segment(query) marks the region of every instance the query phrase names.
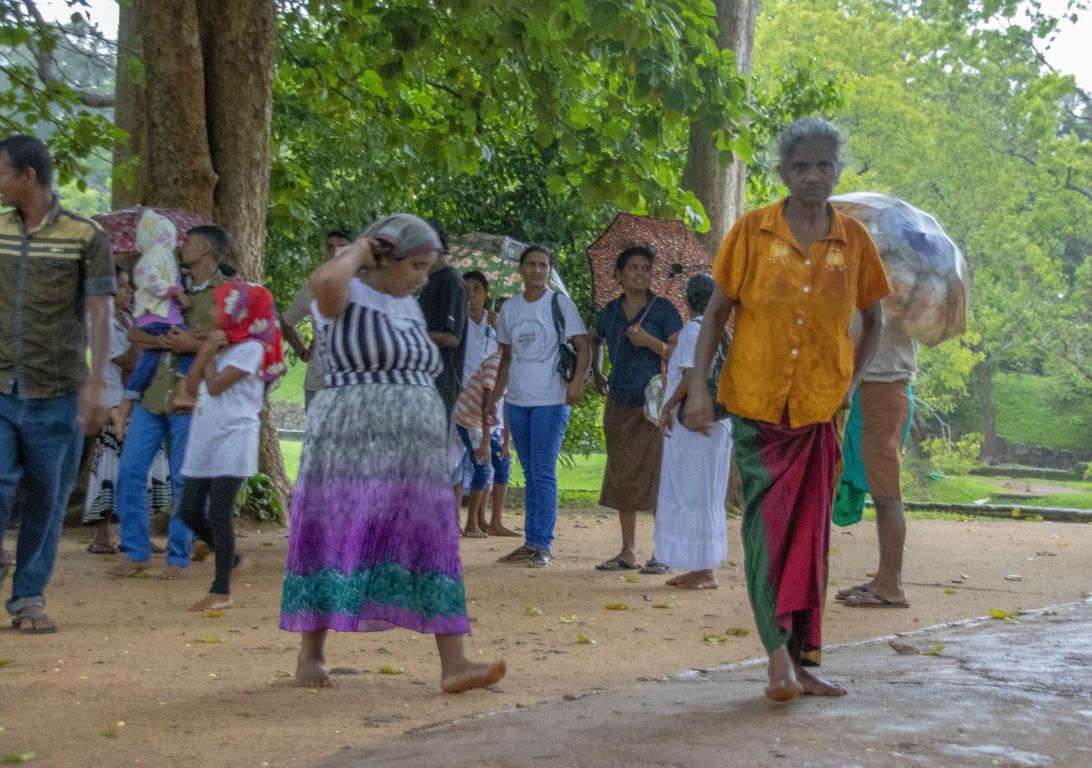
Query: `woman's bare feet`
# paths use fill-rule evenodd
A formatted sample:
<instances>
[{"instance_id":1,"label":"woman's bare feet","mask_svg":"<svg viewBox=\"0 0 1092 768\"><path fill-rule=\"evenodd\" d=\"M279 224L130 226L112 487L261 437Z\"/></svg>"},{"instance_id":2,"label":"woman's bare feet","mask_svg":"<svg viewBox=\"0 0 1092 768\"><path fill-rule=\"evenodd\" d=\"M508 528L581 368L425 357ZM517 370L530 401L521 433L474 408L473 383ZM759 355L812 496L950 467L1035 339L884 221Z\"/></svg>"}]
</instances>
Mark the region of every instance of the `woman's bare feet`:
<instances>
[{"instance_id":1,"label":"woman's bare feet","mask_svg":"<svg viewBox=\"0 0 1092 768\"><path fill-rule=\"evenodd\" d=\"M522 535L500 524L496 525L491 525L486 529L486 533L490 536L507 537L516 537Z\"/></svg>"},{"instance_id":2,"label":"woman's bare feet","mask_svg":"<svg viewBox=\"0 0 1092 768\"><path fill-rule=\"evenodd\" d=\"M486 532L482 531L477 525L465 527L461 535L466 538L474 538L479 539L488 537L487 536Z\"/></svg>"},{"instance_id":3,"label":"woman's bare feet","mask_svg":"<svg viewBox=\"0 0 1092 768\"><path fill-rule=\"evenodd\" d=\"M700 590L709 589L716 589L719 585L712 570L706 569L705 570L691 571L673 578L666 581L665 585L672 586L682 589Z\"/></svg>"},{"instance_id":4,"label":"woman's bare feet","mask_svg":"<svg viewBox=\"0 0 1092 768\"><path fill-rule=\"evenodd\" d=\"M160 575L160 578L164 580L180 580L185 579L188 575L187 570L185 567L172 564L168 564L165 572Z\"/></svg>"},{"instance_id":5,"label":"woman's bare feet","mask_svg":"<svg viewBox=\"0 0 1092 768\"><path fill-rule=\"evenodd\" d=\"M234 603L230 595L219 594L210 592L206 597L191 606L189 610L198 612L209 610L221 610L233 607Z\"/></svg>"},{"instance_id":6,"label":"woman's bare feet","mask_svg":"<svg viewBox=\"0 0 1092 768\"><path fill-rule=\"evenodd\" d=\"M305 631L301 637L301 646L298 657L297 668L295 675L296 684L303 687L313 687L318 688L333 687L333 682L326 673L324 647L326 631Z\"/></svg>"},{"instance_id":7,"label":"woman's bare feet","mask_svg":"<svg viewBox=\"0 0 1092 768\"><path fill-rule=\"evenodd\" d=\"M212 551L212 550L208 543L202 540L195 540L191 552L191 561L196 562L204 562Z\"/></svg>"},{"instance_id":8,"label":"woman's bare feet","mask_svg":"<svg viewBox=\"0 0 1092 768\"><path fill-rule=\"evenodd\" d=\"M107 569L106 573L111 576L121 578L133 577L140 573L146 573L152 564L150 560L141 561L123 560L123 561Z\"/></svg>"},{"instance_id":9,"label":"woman's bare feet","mask_svg":"<svg viewBox=\"0 0 1092 768\"><path fill-rule=\"evenodd\" d=\"M506 663L504 659L490 664L465 662L456 669L443 673L441 681L441 689L447 693L458 693L476 688L481 688L491 686L503 678L506 672Z\"/></svg>"},{"instance_id":10,"label":"woman's bare feet","mask_svg":"<svg viewBox=\"0 0 1092 768\"><path fill-rule=\"evenodd\" d=\"M803 687L796 677L795 667L786 646L781 646L769 655L768 672L769 683L765 689L765 695L773 701L786 702L797 698L804 692Z\"/></svg>"},{"instance_id":11,"label":"woman's bare feet","mask_svg":"<svg viewBox=\"0 0 1092 768\"><path fill-rule=\"evenodd\" d=\"M802 688L802 693L806 695L838 697L847 695L848 691L840 686L825 680L814 675L801 666L796 666L795 673L798 681Z\"/></svg>"}]
</instances>

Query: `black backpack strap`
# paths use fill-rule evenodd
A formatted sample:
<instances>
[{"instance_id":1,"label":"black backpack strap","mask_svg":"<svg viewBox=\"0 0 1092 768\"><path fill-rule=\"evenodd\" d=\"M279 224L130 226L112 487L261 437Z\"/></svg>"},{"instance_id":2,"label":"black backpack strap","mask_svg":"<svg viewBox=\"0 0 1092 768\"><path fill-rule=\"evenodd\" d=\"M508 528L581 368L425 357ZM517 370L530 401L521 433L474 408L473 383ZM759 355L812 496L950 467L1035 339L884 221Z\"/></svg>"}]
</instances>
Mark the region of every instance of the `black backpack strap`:
<instances>
[{"instance_id":1,"label":"black backpack strap","mask_svg":"<svg viewBox=\"0 0 1092 768\"><path fill-rule=\"evenodd\" d=\"M551 306L552 314L559 345L563 345L568 337L565 334L565 325L563 316L560 308L559 297L559 293L554 292L552 297Z\"/></svg>"}]
</instances>

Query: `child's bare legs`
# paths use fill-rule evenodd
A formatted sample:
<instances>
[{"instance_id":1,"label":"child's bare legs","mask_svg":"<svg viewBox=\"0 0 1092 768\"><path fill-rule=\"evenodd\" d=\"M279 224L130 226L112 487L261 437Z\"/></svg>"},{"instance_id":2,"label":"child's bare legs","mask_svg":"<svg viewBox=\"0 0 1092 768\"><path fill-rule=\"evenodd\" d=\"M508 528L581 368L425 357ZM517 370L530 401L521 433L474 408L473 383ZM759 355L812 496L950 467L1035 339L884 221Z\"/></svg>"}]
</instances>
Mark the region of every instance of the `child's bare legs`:
<instances>
[{"instance_id":1,"label":"child's bare legs","mask_svg":"<svg viewBox=\"0 0 1092 768\"><path fill-rule=\"evenodd\" d=\"M117 545L111 540L110 523L109 519L104 517L95 524L93 539L88 548L88 551L97 554L114 554L119 551Z\"/></svg>"},{"instance_id":2,"label":"child's bare legs","mask_svg":"<svg viewBox=\"0 0 1092 768\"><path fill-rule=\"evenodd\" d=\"M507 490L507 485L494 483L492 490L492 510L490 522L486 530L489 535L493 536L512 537L519 536L520 534L504 526L502 520L503 510L506 498Z\"/></svg>"},{"instance_id":3,"label":"child's bare legs","mask_svg":"<svg viewBox=\"0 0 1092 768\"><path fill-rule=\"evenodd\" d=\"M325 668L325 643L327 634L327 630L303 631L301 637L301 644L295 677L297 685L305 687L332 687L333 683L327 674Z\"/></svg>"},{"instance_id":4,"label":"child's bare legs","mask_svg":"<svg viewBox=\"0 0 1092 768\"><path fill-rule=\"evenodd\" d=\"M196 400L189 392L184 383L186 378L179 375L178 383L175 396L172 401L172 408L180 410L189 410L194 408L196 404Z\"/></svg>"},{"instance_id":5,"label":"child's bare legs","mask_svg":"<svg viewBox=\"0 0 1092 768\"><path fill-rule=\"evenodd\" d=\"M469 493L467 508L467 512L466 525L463 532L463 537L476 538L485 538L486 536L483 514L484 500L484 491L472 488Z\"/></svg>"},{"instance_id":6,"label":"child's bare legs","mask_svg":"<svg viewBox=\"0 0 1092 768\"><path fill-rule=\"evenodd\" d=\"M123 441L127 430L127 426L133 410L135 406L136 400L130 399L123 399L120 405L116 409L111 409L110 414L111 422L115 432L115 435L119 441Z\"/></svg>"},{"instance_id":7,"label":"child's bare legs","mask_svg":"<svg viewBox=\"0 0 1092 768\"><path fill-rule=\"evenodd\" d=\"M448 693L456 693L476 688L487 687L499 681L506 674L506 662L502 660L491 663L472 663L465 655L462 635L448 635L436 634L436 641L441 663L441 688ZM301 660L303 652L301 648Z\"/></svg>"}]
</instances>

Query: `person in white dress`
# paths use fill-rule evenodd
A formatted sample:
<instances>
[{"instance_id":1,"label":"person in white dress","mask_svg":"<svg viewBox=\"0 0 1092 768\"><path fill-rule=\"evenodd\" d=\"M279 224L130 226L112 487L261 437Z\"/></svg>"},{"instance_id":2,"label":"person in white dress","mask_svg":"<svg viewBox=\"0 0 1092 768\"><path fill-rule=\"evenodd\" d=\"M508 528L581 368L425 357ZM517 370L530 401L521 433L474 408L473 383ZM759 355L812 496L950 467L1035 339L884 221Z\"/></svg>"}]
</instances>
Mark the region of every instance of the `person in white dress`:
<instances>
[{"instance_id":1,"label":"person in white dress","mask_svg":"<svg viewBox=\"0 0 1092 768\"><path fill-rule=\"evenodd\" d=\"M676 569L688 569L685 573L668 580L665 584L686 589L712 589L718 586L714 570L728 555L725 502L728 489L732 447L731 426L728 418L714 422L707 434L690 430L678 422L681 411L681 403L687 391L689 375L694 363L694 353L702 321L702 315L712 293L714 282L708 275L697 275L687 285L687 301L693 317L679 333L677 345L668 363L667 398L662 409L660 424L665 434L654 534L656 557Z\"/></svg>"}]
</instances>

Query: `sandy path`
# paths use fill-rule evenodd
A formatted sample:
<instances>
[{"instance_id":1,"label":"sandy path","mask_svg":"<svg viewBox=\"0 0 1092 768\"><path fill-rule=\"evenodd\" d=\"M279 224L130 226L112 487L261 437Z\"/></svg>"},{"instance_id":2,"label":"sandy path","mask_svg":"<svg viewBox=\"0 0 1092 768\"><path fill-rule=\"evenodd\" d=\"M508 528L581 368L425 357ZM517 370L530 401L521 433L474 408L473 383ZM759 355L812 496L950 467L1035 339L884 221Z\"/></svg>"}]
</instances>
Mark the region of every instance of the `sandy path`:
<instances>
[{"instance_id":1,"label":"sandy path","mask_svg":"<svg viewBox=\"0 0 1092 768\"><path fill-rule=\"evenodd\" d=\"M639 678L716 665L760 655L741 577L738 521L730 521L731 563L720 570L721 590L696 594L663 587L664 577L639 576L633 583L618 574L595 573L590 566L617 551L617 524L601 510L567 510L560 516L555 563L543 572L496 564L493 560L512 546L512 540L465 541L464 560L475 633L468 646L480 658L507 657L511 673L496 689L448 697L438 691L438 663L431 638L400 631L369 635L338 635L330 638L330 666L351 672L337 675L335 690L302 690L289 685L298 638L276 628L285 531L249 530L239 545L256 559L256 567L237 594L239 605L222 618L207 618L184 609L206 591L212 577L212 561L192 567L192 578L182 582L105 578L102 558L85 553L86 532L68 530L48 596L50 612L63 627L59 634L28 638L0 629L0 701L0 753L35 751L35 766L118 765L161 766L186 761L212 766L302 766L346 746L365 744L428 723L631 683ZM1092 526L985 520L978 522L916 521L910 525L906 574L912 607L908 610L854 610L832 604L826 619L826 642L837 643L988 613L993 608L1033 607L1073 601L1092 588ZM866 523L849 530L835 529L831 557L833 587L853 584L874 566L874 526ZM715 645L702 638L739 626L752 632ZM642 518L638 540L649 546L652 522ZM379 666L402 666L404 675L379 675ZM612 603L627 603L629 611L605 610ZM577 643L581 631L596 643ZM533 605L542 615L524 614Z\"/></svg>"}]
</instances>

